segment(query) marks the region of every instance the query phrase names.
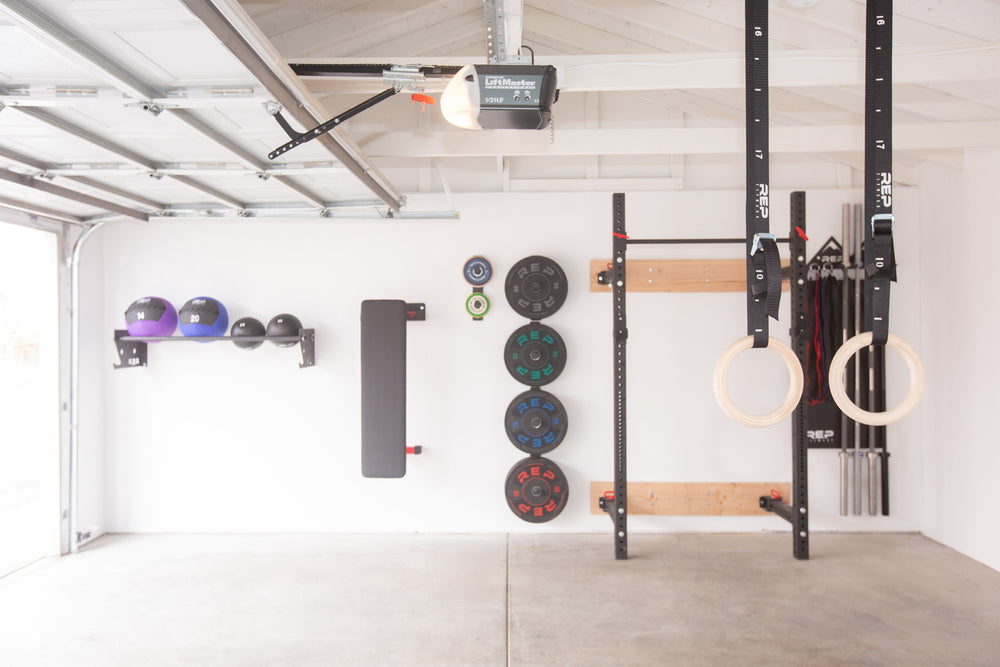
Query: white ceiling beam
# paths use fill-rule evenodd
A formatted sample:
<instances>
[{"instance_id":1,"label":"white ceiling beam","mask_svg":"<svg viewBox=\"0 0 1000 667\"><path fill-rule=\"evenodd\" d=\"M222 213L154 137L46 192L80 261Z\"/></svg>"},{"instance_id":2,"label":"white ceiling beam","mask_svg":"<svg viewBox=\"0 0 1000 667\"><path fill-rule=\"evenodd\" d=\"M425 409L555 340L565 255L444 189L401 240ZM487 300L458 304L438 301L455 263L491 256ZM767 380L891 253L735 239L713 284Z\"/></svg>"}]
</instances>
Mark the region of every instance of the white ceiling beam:
<instances>
[{"instance_id":1,"label":"white ceiling beam","mask_svg":"<svg viewBox=\"0 0 1000 667\"><path fill-rule=\"evenodd\" d=\"M969 37L989 41L993 41L1000 32L1000 5L994 0L964 0L960 3L944 2L940 0L907 0L894 3L893 9L894 17L894 29L899 17L944 29Z\"/></svg>"},{"instance_id":2,"label":"white ceiling beam","mask_svg":"<svg viewBox=\"0 0 1000 667\"><path fill-rule=\"evenodd\" d=\"M551 41L569 46L568 52L573 52L579 47L589 54L620 54L675 51L679 52L692 51L691 45L665 43L657 48L650 49L648 45L643 45L615 32L610 26L591 26L577 20L574 12L570 9L568 15L558 11L549 11L545 8L529 6L526 10L525 23L525 39L528 32L545 35Z\"/></svg>"},{"instance_id":3,"label":"white ceiling beam","mask_svg":"<svg viewBox=\"0 0 1000 667\"><path fill-rule=\"evenodd\" d=\"M809 7L795 8L784 2L771 2L769 26L772 44L784 43L807 48L834 48L848 42L863 46L864 34L865 0L824 0ZM913 20L906 17L903 8L920 0L905 0L894 4L893 43L900 46L932 44L952 44L969 41L967 37L936 25L937 18L926 16L921 20ZM744 24L743 3L712 0L656 0L664 4L677 7L734 28L742 29ZM937 5L937 14L957 13L959 4L940 0L926 0ZM994 33L988 40L996 39ZM983 3L990 0L975 0Z\"/></svg>"},{"instance_id":4,"label":"white ceiling beam","mask_svg":"<svg viewBox=\"0 0 1000 667\"><path fill-rule=\"evenodd\" d=\"M744 34L742 29L724 25L714 20L699 16L688 11L648 0L631 0L626 9L617 3L588 0L532 0L529 5L527 24L535 31L559 28L554 22L559 19L578 23L592 30L611 33L643 45L651 50L669 52L719 50L737 50L743 47ZM571 22L562 31L574 32ZM601 52L599 48L590 52Z\"/></svg>"},{"instance_id":5,"label":"white ceiling beam","mask_svg":"<svg viewBox=\"0 0 1000 667\"><path fill-rule=\"evenodd\" d=\"M551 59L560 69L559 86L563 91L734 88L744 88L744 53L659 54L636 56L568 57L573 63L559 63L564 57ZM934 49L921 46L895 50L893 64L893 84L967 80L995 79L1000 68L1000 42L967 49ZM772 51L769 56L769 84L773 87L864 86L864 55L859 49L845 50L815 50Z\"/></svg>"},{"instance_id":6,"label":"white ceiling beam","mask_svg":"<svg viewBox=\"0 0 1000 667\"><path fill-rule=\"evenodd\" d=\"M475 12L482 31L482 4L468 0L433 0L417 3L401 3L397 0L367 0L363 3L349 3L345 9L307 20L289 22L290 29L269 32L266 36L279 52L290 57L307 57L324 54L352 55L371 52L382 44L391 44L394 39L433 30L439 24L453 20L458 15ZM344 4L325 2L328 7Z\"/></svg>"},{"instance_id":7,"label":"white ceiling beam","mask_svg":"<svg viewBox=\"0 0 1000 667\"><path fill-rule=\"evenodd\" d=\"M905 53L908 47L924 48L930 44L934 50L977 48L995 43L1000 32L1000 4L990 0L966 0L960 6L938 0L909 0L894 4L893 41L896 54ZM771 3L770 34L772 52L791 49L824 49L852 47L863 50L865 40L865 0L817 2L808 7L790 7L791 3ZM743 30L743 20L740 3L714 2L710 0L657 0L658 3L674 6L714 22L722 29ZM917 81L915 87L951 86L949 77L938 83ZM714 45L720 49L733 50L720 40ZM995 79L989 76L989 84L996 90ZM954 81L963 81L959 72ZM896 83L906 83L897 77ZM960 116L948 120L963 120Z\"/></svg>"},{"instance_id":8,"label":"white ceiling beam","mask_svg":"<svg viewBox=\"0 0 1000 667\"><path fill-rule=\"evenodd\" d=\"M923 162L930 162L939 164L961 170L966 168L966 149L928 149L926 150L908 152L904 152L904 155L909 153L918 158Z\"/></svg>"},{"instance_id":9,"label":"white ceiling beam","mask_svg":"<svg viewBox=\"0 0 1000 667\"><path fill-rule=\"evenodd\" d=\"M670 168L670 176L678 182L683 185L685 162L683 154L672 154L667 157ZM668 123L670 128L683 128L685 125L684 112L675 109L668 110ZM682 190L682 187L677 188Z\"/></svg>"},{"instance_id":10,"label":"white ceiling beam","mask_svg":"<svg viewBox=\"0 0 1000 667\"><path fill-rule=\"evenodd\" d=\"M519 55L522 44L523 23L524 15L524 4L523 0L498 0L503 3L505 26L506 48L508 56Z\"/></svg>"},{"instance_id":11,"label":"white ceiling beam","mask_svg":"<svg viewBox=\"0 0 1000 667\"><path fill-rule=\"evenodd\" d=\"M390 132L378 133L362 143L369 155L381 157L492 157L497 155L540 156L572 155L727 154L742 153L745 149L745 129L740 127L715 128L605 129L557 129L553 142L547 132L529 132L513 130L473 131ZM1000 146L1000 121L904 124L894 126L893 146L899 150L929 150ZM770 129L770 149L772 153L854 152L863 150L864 128L859 125L843 126L777 126Z\"/></svg>"},{"instance_id":12,"label":"white ceiling beam","mask_svg":"<svg viewBox=\"0 0 1000 667\"><path fill-rule=\"evenodd\" d=\"M484 23L485 50L488 64L530 63L529 56L520 54L523 25L523 0L482 0L482 12Z\"/></svg>"},{"instance_id":13,"label":"white ceiling beam","mask_svg":"<svg viewBox=\"0 0 1000 667\"><path fill-rule=\"evenodd\" d=\"M600 106L598 93L584 93L584 127L589 130L599 129L600 125ZM587 179L594 179L600 177L600 160L599 156L590 156L585 163L585 174Z\"/></svg>"},{"instance_id":14,"label":"white ceiling beam","mask_svg":"<svg viewBox=\"0 0 1000 667\"><path fill-rule=\"evenodd\" d=\"M744 53L734 52L677 54L557 55L539 57L535 62L557 66L560 92L722 89L744 89ZM1000 68L1000 44L996 42L974 47L956 48L909 47L895 49L893 65L893 84L924 84L963 81L994 81ZM769 58L769 81L772 88L813 88L825 86L864 86L864 53L857 49L771 51ZM312 91L333 92L374 92L385 88L380 77L308 76L301 79ZM470 62L467 57L421 58L425 65L461 65ZM314 61L347 64L384 63L385 58L339 58ZM428 81L427 90L442 90L444 82Z\"/></svg>"},{"instance_id":15,"label":"white ceiling beam","mask_svg":"<svg viewBox=\"0 0 1000 667\"><path fill-rule=\"evenodd\" d=\"M299 0L294 3L266 0L252 0L244 3L246 10L264 33L273 41L282 35L298 29L303 26L316 24L339 14L343 16L354 7L365 4L371 0L339 0L335 3L328 0Z\"/></svg>"},{"instance_id":16,"label":"white ceiling beam","mask_svg":"<svg viewBox=\"0 0 1000 667\"><path fill-rule=\"evenodd\" d=\"M602 191L606 192L637 191L678 191L683 189L683 179L679 178L594 178L572 179L549 178L541 179L518 179L510 178L509 183L509 192L541 192L545 193L564 192L589 192Z\"/></svg>"},{"instance_id":17,"label":"white ceiling beam","mask_svg":"<svg viewBox=\"0 0 1000 667\"><path fill-rule=\"evenodd\" d=\"M401 60L408 60L420 57L427 53L452 53L462 49L467 49L462 53L473 53L481 57L485 52L483 45L483 22L482 11L478 10L451 17L424 28L409 32L363 50L352 52L351 56L364 57L369 55L383 62L397 63Z\"/></svg>"}]
</instances>

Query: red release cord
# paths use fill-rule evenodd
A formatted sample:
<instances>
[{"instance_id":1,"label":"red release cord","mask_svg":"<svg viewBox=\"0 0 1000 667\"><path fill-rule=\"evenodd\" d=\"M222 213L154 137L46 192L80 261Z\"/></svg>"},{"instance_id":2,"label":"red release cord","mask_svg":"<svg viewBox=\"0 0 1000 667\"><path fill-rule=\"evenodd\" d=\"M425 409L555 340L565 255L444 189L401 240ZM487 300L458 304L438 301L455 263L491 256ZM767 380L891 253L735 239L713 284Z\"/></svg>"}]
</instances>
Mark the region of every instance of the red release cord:
<instances>
[{"instance_id":1,"label":"red release cord","mask_svg":"<svg viewBox=\"0 0 1000 667\"><path fill-rule=\"evenodd\" d=\"M417 93L413 93L415 94L411 94L411 104L414 102L421 102L421 111L424 111L426 104L434 104L435 102L434 98L430 96Z\"/></svg>"}]
</instances>

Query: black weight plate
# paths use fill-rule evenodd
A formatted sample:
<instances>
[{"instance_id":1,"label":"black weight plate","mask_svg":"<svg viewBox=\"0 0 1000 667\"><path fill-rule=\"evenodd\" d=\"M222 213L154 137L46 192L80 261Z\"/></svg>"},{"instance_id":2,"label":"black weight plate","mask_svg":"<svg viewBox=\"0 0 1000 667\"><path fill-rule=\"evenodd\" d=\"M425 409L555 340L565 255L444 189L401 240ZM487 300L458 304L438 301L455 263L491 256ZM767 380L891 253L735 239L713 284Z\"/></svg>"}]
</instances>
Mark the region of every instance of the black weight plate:
<instances>
[{"instance_id":1,"label":"black weight plate","mask_svg":"<svg viewBox=\"0 0 1000 667\"><path fill-rule=\"evenodd\" d=\"M482 257L477 256L469 259L464 265L463 272L465 279L471 284L475 286L481 286L487 283L491 279L492 273L492 268L488 260Z\"/></svg>"},{"instance_id":2,"label":"black weight plate","mask_svg":"<svg viewBox=\"0 0 1000 667\"><path fill-rule=\"evenodd\" d=\"M568 424L565 408L555 396L542 390L529 390L515 397L509 405L505 417L505 428L507 436L514 445L524 452L535 455L547 453L559 445L565 437Z\"/></svg>"},{"instance_id":3,"label":"black weight plate","mask_svg":"<svg viewBox=\"0 0 1000 667\"><path fill-rule=\"evenodd\" d=\"M567 280L564 272L556 262L544 256L531 256L518 261L507 274L505 285L505 292L508 301L515 312L530 319L539 320L554 314L564 303L567 295Z\"/></svg>"},{"instance_id":4,"label":"black weight plate","mask_svg":"<svg viewBox=\"0 0 1000 667\"><path fill-rule=\"evenodd\" d=\"M513 466L507 476L505 484L505 494L509 508L517 516L526 522L541 523L549 521L556 517L565 507L568 497L568 483L560 468L553 462L545 458L532 456L521 460Z\"/></svg>"},{"instance_id":5,"label":"black weight plate","mask_svg":"<svg viewBox=\"0 0 1000 667\"><path fill-rule=\"evenodd\" d=\"M539 386L547 384L556 379L565 367L566 359L566 347L560 335L552 328L542 324L533 322L518 329L508 338L504 350L504 361L508 371L517 381L530 386Z\"/></svg>"}]
</instances>

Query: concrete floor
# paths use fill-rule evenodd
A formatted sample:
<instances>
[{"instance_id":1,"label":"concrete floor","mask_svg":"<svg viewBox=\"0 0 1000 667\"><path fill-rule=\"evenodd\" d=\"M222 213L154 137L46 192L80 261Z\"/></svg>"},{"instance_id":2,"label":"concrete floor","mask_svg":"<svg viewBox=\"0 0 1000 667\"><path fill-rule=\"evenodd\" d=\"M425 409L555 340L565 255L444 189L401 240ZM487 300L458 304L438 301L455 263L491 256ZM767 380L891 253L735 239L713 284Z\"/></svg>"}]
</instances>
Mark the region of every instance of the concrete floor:
<instances>
[{"instance_id":1,"label":"concrete floor","mask_svg":"<svg viewBox=\"0 0 1000 667\"><path fill-rule=\"evenodd\" d=\"M0 664L4 666L229 665L850 665L1000 665L1000 573L918 535L813 535L811 561L794 561L788 535L632 534L630 561L615 562L610 535L539 535L285 535L259 536L121 535L102 538L72 557L42 563L0 580Z\"/></svg>"}]
</instances>

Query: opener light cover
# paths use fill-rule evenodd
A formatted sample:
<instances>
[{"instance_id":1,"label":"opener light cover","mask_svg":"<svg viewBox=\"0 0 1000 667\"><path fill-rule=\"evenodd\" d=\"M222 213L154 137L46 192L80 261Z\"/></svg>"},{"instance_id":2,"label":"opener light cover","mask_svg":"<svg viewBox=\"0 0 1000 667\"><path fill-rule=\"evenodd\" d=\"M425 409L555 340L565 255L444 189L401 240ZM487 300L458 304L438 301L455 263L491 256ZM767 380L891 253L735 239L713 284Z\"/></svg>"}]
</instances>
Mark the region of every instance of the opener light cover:
<instances>
[{"instance_id":1,"label":"opener light cover","mask_svg":"<svg viewBox=\"0 0 1000 667\"><path fill-rule=\"evenodd\" d=\"M468 129L482 129L477 120L480 110L479 89L473 65L466 65L459 70L446 86L440 98L440 107L445 120L454 125Z\"/></svg>"}]
</instances>

